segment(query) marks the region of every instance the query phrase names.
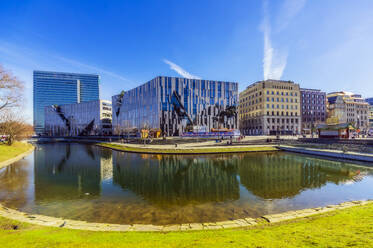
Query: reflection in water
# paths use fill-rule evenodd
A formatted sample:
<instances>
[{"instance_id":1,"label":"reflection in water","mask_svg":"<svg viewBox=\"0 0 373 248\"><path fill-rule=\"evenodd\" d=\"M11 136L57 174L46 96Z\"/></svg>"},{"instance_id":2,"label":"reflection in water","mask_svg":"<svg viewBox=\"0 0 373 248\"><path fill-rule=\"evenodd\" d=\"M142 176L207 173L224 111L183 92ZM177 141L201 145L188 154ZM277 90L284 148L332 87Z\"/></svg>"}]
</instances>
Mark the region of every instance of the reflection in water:
<instances>
[{"instance_id":1,"label":"reflection in water","mask_svg":"<svg viewBox=\"0 0 373 248\"><path fill-rule=\"evenodd\" d=\"M239 185L235 173L238 161L238 159L233 159L206 157L180 156L162 156L157 159L153 156L148 156L145 160L136 154L126 153L114 153L114 159L115 169L113 175L113 181L125 189L128 189L143 197L150 202L162 205L182 205L209 202L220 202L230 200L235 200L239 198Z\"/></svg>"},{"instance_id":2,"label":"reflection in water","mask_svg":"<svg viewBox=\"0 0 373 248\"><path fill-rule=\"evenodd\" d=\"M101 189L101 180L111 178L110 172L112 172L111 156L111 152L97 147L86 145L66 144L53 144L41 147L34 153L35 167L34 165L35 187L35 200L43 202L48 201L77 199L84 196L94 197L100 195ZM94 156L95 152L98 156Z\"/></svg>"},{"instance_id":3,"label":"reflection in water","mask_svg":"<svg viewBox=\"0 0 373 248\"><path fill-rule=\"evenodd\" d=\"M28 167L30 166L25 160L21 160L0 170L0 199L2 204L6 204L9 203L9 206L14 207L21 205L25 205L27 202L27 191L30 184Z\"/></svg>"},{"instance_id":4,"label":"reflection in water","mask_svg":"<svg viewBox=\"0 0 373 248\"><path fill-rule=\"evenodd\" d=\"M216 155L182 156L134 154L114 151L89 145L59 143L39 145L34 154L8 167L0 169L0 203L28 212L89 221L93 222L167 224L217 221L248 217L257 217L261 215L283 211L338 203L349 200L373 198L373 178L372 169L353 164L288 153L259 153Z\"/></svg>"},{"instance_id":5,"label":"reflection in water","mask_svg":"<svg viewBox=\"0 0 373 248\"><path fill-rule=\"evenodd\" d=\"M305 189L319 188L328 182L339 183L349 181L354 179L361 173L359 169L350 165L344 163L305 157L292 154L284 154L278 157L278 154L273 153L266 156L254 156L240 155L241 159L241 165L239 171L241 182L247 189L257 196L266 199L278 199L295 196Z\"/></svg>"}]
</instances>

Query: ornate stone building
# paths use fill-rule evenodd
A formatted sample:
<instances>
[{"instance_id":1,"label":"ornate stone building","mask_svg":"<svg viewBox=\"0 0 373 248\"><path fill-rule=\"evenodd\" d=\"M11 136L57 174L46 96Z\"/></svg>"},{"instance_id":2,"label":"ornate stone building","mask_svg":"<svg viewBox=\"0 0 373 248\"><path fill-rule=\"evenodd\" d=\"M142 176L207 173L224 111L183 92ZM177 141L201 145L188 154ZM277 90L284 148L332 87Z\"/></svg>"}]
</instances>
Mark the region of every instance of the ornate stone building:
<instances>
[{"instance_id":1,"label":"ornate stone building","mask_svg":"<svg viewBox=\"0 0 373 248\"><path fill-rule=\"evenodd\" d=\"M244 91L240 93L239 100L239 125L241 133L248 135L264 135L287 134L299 134L301 129L300 100L300 92L299 85L291 81L271 80L266 80L257 82L247 87Z\"/></svg>"},{"instance_id":2,"label":"ornate stone building","mask_svg":"<svg viewBox=\"0 0 373 248\"><path fill-rule=\"evenodd\" d=\"M369 107L369 115L368 119L369 123L369 129L371 134L373 134L373 96L372 98L368 98L367 97L366 102L368 102L370 106Z\"/></svg>"},{"instance_id":3,"label":"ornate stone building","mask_svg":"<svg viewBox=\"0 0 373 248\"><path fill-rule=\"evenodd\" d=\"M351 93L347 92L335 92L327 94L328 106L328 118L335 119L339 123L350 123L364 132L368 130L369 124L368 118L369 114L369 104L363 99L361 95Z\"/></svg>"}]
</instances>

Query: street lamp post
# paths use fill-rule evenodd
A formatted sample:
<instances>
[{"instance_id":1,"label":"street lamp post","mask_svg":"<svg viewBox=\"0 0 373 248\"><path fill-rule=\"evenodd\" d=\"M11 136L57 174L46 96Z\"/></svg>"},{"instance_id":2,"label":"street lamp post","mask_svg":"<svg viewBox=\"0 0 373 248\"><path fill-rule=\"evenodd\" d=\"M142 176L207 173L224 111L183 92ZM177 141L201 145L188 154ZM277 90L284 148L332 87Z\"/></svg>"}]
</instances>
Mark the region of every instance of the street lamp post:
<instances>
[{"instance_id":1,"label":"street lamp post","mask_svg":"<svg viewBox=\"0 0 373 248\"><path fill-rule=\"evenodd\" d=\"M360 135L360 117L361 116L357 115L357 127L359 131L358 134L358 138Z\"/></svg>"},{"instance_id":2,"label":"street lamp post","mask_svg":"<svg viewBox=\"0 0 373 248\"><path fill-rule=\"evenodd\" d=\"M313 131L314 127L314 121L313 114L313 110L311 110L311 136L313 139L314 135Z\"/></svg>"}]
</instances>

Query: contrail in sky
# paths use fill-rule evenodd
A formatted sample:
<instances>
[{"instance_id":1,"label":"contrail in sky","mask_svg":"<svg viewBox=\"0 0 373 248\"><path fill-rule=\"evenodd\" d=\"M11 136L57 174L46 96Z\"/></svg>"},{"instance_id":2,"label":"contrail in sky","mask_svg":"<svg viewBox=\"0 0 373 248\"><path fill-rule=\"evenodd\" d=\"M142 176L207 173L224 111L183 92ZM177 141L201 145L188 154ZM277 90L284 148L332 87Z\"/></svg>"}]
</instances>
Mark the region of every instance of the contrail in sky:
<instances>
[{"instance_id":1,"label":"contrail in sky","mask_svg":"<svg viewBox=\"0 0 373 248\"><path fill-rule=\"evenodd\" d=\"M270 17L268 7L268 0L263 0L263 14L262 27L264 47L263 62L263 72L264 80L271 79L281 79L282 75L287 63L287 58L288 56L287 51L282 51L273 48L271 37L271 30ZM306 0L286 0L283 4L278 20L277 27L277 32L281 31L287 27L293 17L304 7Z\"/></svg>"},{"instance_id":2,"label":"contrail in sky","mask_svg":"<svg viewBox=\"0 0 373 248\"><path fill-rule=\"evenodd\" d=\"M169 65L171 70L172 69L180 75L185 78L192 79L201 79L200 77L193 75L188 72L182 68L178 65L166 59L164 59L163 62Z\"/></svg>"}]
</instances>

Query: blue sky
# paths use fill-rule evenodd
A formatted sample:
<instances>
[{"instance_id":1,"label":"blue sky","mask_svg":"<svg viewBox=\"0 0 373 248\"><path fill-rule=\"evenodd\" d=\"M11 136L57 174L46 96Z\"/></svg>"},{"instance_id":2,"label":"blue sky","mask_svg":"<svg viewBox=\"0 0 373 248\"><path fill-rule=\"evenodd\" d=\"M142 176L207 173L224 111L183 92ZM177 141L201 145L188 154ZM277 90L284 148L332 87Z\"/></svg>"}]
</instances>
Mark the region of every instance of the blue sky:
<instances>
[{"instance_id":1,"label":"blue sky","mask_svg":"<svg viewBox=\"0 0 373 248\"><path fill-rule=\"evenodd\" d=\"M222 1L218 0L154 1L19 1L0 1L0 63L26 83L27 103L25 109L26 115L32 119L32 70L43 70L92 73L101 74L101 99L108 99L122 90L128 90L159 75L177 76L181 74L206 79L222 80L239 82L241 90L253 82L267 78L280 78L286 80L292 80L308 88L319 88L327 92L342 90L360 93L365 97L373 96L373 0L266 0Z\"/></svg>"}]
</instances>

